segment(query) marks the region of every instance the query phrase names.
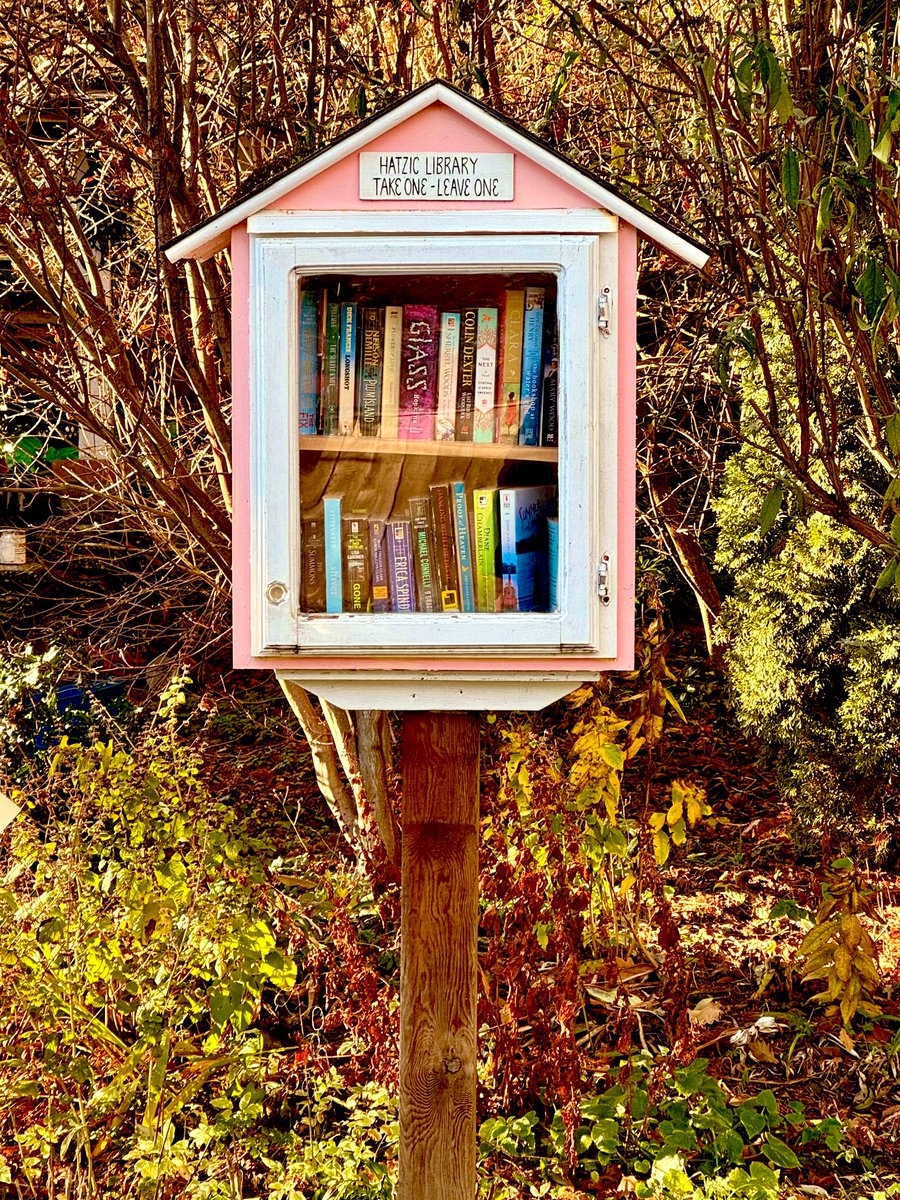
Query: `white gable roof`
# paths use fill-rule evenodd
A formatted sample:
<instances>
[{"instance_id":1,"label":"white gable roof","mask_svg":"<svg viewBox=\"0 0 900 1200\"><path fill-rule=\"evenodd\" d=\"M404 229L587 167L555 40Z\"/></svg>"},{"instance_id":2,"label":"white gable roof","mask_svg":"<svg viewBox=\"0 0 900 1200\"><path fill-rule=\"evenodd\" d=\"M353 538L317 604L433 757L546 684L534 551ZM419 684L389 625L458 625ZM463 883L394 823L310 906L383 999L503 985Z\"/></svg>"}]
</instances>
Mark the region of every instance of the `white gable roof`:
<instances>
[{"instance_id":1,"label":"white gable roof","mask_svg":"<svg viewBox=\"0 0 900 1200\"><path fill-rule=\"evenodd\" d=\"M695 239L643 210L584 169L572 163L519 126L443 81L436 81L423 86L385 110L368 119L260 189L234 203L163 247L169 260L205 259L228 244L231 230L298 187L429 106L439 102L484 129L513 150L525 156L637 230L648 239L683 260L701 269L710 258L710 251Z\"/></svg>"}]
</instances>

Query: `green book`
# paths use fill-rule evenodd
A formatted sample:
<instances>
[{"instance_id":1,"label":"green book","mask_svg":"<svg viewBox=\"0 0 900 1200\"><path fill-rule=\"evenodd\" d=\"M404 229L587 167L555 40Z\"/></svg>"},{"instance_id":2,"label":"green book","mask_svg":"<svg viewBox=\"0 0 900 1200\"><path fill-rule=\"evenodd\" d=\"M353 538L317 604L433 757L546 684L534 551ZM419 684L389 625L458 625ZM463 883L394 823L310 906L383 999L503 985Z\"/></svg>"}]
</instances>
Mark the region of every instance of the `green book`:
<instances>
[{"instance_id":1,"label":"green book","mask_svg":"<svg viewBox=\"0 0 900 1200\"><path fill-rule=\"evenodd\" d=\"M495 488L474 490L473 494L474 538L477 612L496 612L499 584L498 569L499 531L499 490Z\"/></svg>"}]
</instances>

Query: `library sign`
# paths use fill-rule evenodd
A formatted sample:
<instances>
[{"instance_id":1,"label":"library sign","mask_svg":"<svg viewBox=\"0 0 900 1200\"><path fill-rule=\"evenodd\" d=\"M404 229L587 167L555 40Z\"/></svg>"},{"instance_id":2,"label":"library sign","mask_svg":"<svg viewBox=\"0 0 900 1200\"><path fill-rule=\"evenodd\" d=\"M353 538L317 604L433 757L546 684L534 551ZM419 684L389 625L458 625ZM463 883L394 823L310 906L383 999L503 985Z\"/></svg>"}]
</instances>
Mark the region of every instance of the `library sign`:
<instances>
[{"instance_id":1,"label":"library sign","mask_svg":"<svg viewBox=\"0 0 900 1200\"><path fill-rule=\"evenodd\" d=\"M633 661L637 236L701 267L708 251L493 111L443 82L434 82L373 117L166 247L170 259L202 259L229 247L233 278L234 498L234 664L241 669L273 668L286 688L306 688L346 709L537 710L605 671L629 669Z\"/></svg>"},{"instance_id":2,"label":"library sign","mask_svg":"<svg viewBox=\"0 0 900 1200\"><path fill-rule=\"evenodd\" d=\"M364 200L402 199L406 200L497 201L512 201L514 197L514 155L502 153L446 153L431 151L427 152L362 152L359 156L359 197Z\"/></svg>"}]
</instances>

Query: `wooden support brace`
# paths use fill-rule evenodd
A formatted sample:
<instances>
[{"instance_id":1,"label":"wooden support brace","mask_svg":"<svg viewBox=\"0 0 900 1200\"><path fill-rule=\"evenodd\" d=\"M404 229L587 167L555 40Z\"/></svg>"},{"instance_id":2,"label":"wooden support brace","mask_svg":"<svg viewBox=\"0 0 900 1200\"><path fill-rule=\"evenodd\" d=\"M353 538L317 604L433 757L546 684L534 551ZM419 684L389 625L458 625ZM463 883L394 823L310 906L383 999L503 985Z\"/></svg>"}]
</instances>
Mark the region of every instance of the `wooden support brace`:
<instances>
[{"instance_id":1,"label":"wooden support brace","mask_svg":"<svg viewBox=\"0 0 900 1200\"><path fill-rule=\"evenodd\" d=\"M399 1150L398 1200L473 1200L475 1193L476 1014L479 750L479 720L474 714L415 712L403 715L402 774L403 778Z\"/></svg>"}]
</instances>

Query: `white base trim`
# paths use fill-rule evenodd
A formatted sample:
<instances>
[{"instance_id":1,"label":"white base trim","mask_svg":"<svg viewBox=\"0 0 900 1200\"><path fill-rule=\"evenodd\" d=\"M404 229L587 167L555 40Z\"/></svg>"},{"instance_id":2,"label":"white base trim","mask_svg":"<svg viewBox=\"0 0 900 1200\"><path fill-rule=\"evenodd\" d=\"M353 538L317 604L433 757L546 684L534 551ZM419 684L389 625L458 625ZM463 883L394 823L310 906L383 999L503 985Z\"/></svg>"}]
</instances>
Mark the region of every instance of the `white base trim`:
<instances>
[{"instance_id":1,"label":"white base trim","mask_svg":"<svg viewBox=\"0 0 900 1200\"><path fill-rule=\"evenodd\" d=\"M348 710L440 711L538 711L568 694L586 681L598 681L600 674L583 672L543 674L525 672L505 675L461 673L365 672L342 673L308 672L301 670L279 670L275 674L283 688L288 684L296 684L337 706Z\"/></svg>"}]
</instances>

